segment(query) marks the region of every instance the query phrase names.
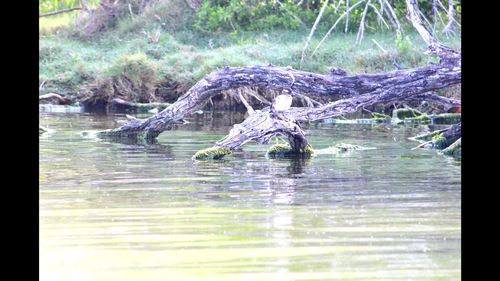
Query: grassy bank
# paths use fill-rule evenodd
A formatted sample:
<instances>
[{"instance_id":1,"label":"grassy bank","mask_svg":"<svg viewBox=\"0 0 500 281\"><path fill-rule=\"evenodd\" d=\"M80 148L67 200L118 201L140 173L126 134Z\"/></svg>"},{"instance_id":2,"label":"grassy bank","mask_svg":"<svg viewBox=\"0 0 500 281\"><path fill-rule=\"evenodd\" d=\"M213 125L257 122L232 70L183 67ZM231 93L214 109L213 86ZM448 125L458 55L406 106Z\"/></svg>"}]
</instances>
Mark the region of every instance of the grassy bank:
<instances>
[{"instance_id":1,"label":"grassy bank","mask_svg":"<svg viewBox=\"0 0 500 281\"><path fill-rule=\"evenodd\" d=\"M233 32L215 32L211 33L182 29L173 29L152 20L148 21L144 16L117 23L113 28L87 41L71 35L71 26L73 19L70 14L40 21L39 74L40 94L53 93L72 97L76 100L89 95L118 96L134 101L173 101L203 76L220 67L262 64L271 64L279 66L291 66L299 70L302 50L309 31L305 30L294 31L288 30ZM355 45L356 34L338 32L330 35L313 57L307 57L302 69L319 73L328 73L330 67L339 67L351 73L370 73L394 70L394 61L402 67L415 67L424 65L433 59L424 54L425 44L416 33L407 33L408 38L398 38L394 32L367 33L361 45ZM308 49L310 54L326 32L318 30ZM453 48L460 49L460 38L443 38L444 42Z\"/></svg>"}]
</instances>

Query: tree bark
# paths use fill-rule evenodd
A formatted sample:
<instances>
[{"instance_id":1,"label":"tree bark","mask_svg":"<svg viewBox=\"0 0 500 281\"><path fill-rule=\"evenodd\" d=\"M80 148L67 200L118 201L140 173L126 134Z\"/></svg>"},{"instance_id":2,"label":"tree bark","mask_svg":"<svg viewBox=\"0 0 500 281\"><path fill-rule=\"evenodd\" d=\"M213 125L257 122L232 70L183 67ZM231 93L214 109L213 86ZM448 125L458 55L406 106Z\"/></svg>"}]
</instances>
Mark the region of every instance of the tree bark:
<instances>
[{"instance_id":1,"label":"tree bark","mask_svg":"<svg viewBox=\"0 0 500 281\"><path fill-rule=\"evenodd\" d=\"M307 142L297 121L311 121L334 117L355 112L378 103L387 103L401 101L421 95L427 95L428 92L461 83L461 61L459 53L439 43L423 24L419 16L416 0L406 0L408 10L407 17L427 44L430 52L441 57L440 64L431 64L420 68L399 70L378 74L368 74L348 75L342 70L325 75L287 68L272 66L225 67L204 77L168 108L147 119L141 120L132 120L119 128L102 132L98 136L102 138L136 138L155 139L161 132L171 129L172 125L187 115L200 109L213 97L223 92L245 87L258 87L280 91L287 89L293 97L305 96L310 98L327 97L337 100L317 107L291 108L283 112L280 119L270 115L269 106L252 114L243 123L234 125L228 136L216 143L215 147L227 147L234 150L249 141L265 142L275 135L287 136L292 147L303 147Z\"/></svg>"},{"instance_id":2,"label":"tree bark","mask_svg":"<svg viewBox=\"0 0 500 281\"><path fill-rule=\"evenodd\" d=\"M421 141L423 143L413 149L425 147L438 149L445 150L447 149L457 141L461 138L461 122L442 130L438 130L410 138L410 140ZM457 154L453 156L458 156Z\"/></svg>"},{"instance_id":3,"label":"tree bark","mask_svg":"<svg viewBox=\"0 0 500 281\"><path fill-rule=\"evenodd\" d=\"M453 65L428 65L427 66L415 69L398 70L381 74L366 74L339 76L324 75L287 68L271 66L229 67L219 70L208 75L197 83L173 104L161 112L147 119L134 121L114 130L102 132L101 137L137 137L138 133L149 139L155 138L162 132L171 128L174 123L185 116L202 108L208 100L224 91L244 87L255 86L279 91L289 87L292 91L292 96L303 95L310 97L329 97L339 100L319 107L309 108L292 108L285 113L300 121L310 120L310 121L334 117L357 111L364 107L380 103L385 103L403 100L412 96L447 87L461 82L461 68Z\"/></svg>"},{"instance_id":4,"label":"tree bark","mask_svg":"<svg viewBox=\"0 0 500 281\"><path fill-rule=\"evenodd\" d=\"M461 105L461 100L454 99L441 96L435 94L428 92L430 93L417 94L419 95L412 96L405 100L406 101L425 101L429 102L442 106L447 110L454 107L460 107Z\"/></svg>"}]
</instances>

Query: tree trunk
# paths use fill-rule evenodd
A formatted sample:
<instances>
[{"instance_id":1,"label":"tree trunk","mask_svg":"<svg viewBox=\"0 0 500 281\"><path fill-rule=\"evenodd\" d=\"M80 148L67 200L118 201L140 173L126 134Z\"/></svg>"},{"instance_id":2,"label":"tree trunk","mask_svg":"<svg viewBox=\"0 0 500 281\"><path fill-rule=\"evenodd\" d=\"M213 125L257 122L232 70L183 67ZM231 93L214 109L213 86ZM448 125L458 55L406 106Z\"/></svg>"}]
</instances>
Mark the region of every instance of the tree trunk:
<instances>
[{"instance_id":1,"label":"tree trunk","mask_svg":"<svg viewBox=\"0 0 500 281\"><path fill-rule=\"evenodd\" d=\"M279 91L288 88L292 90L292 96L304 95L311 98L327 96L339 100L319 107L309 108L292 108L285 113L300 121L325 119L357 111L364 107L380 103L396 102L420 94L450 86L461 82L461 68L453 65L440 65L428 65L421 68L405 70L398 70L381 74L367 74L339 76L329 76L286 68L271 66L229 67L219 70L208 75L197 83L174 103L163 111L147 119L129 123L119 128L101 133L101 137L124 137L135 138L139 134L149 139L155 138L162 132L171 128L174 123L185 116L202 108L208 100L224 91L244 87L255 86Z\"/></svg>"},{"instance_id":2,"label":"tree trunk","mask_svg":"<svg viewBox=\"0 0 500 281\"><path fill-rule=\"evenodd\" d=\"M420 68L399 70L378 74L368 74L348 75L343 71L338 69L329 75L324 75L287 68L272 66L226 67L204 77L168 108L147 119L141 120L132 120L121 127L116 129L100 132L98 136L102 138L143 138L149 140L155 139L161 132L171 129L172 125L187 115L201 109L209 99L224 92L244 87L258 87L280 91L285 90L291 91L293 97L305 96L310 98L325 97L336 99L336 101L316 107L291 108L283 112L281 118L271 117L268 106L252 114L242 123L234 125L228 136L216 143L215 147L226 147L232 150L237 148L249 141L265 142L275 135L287 136L292 147L302 148L308 144L297 121L311 121L334 117L358 111L365 107L381 103L397 102L423 95L429 95L428 92L461 83L461 61L459 53L439 43L422 23L418 13L417 0L406 0L408 9L407 16L429 47L429 51L441 58L440 64L431 64Z\"/></svg>"}]
</instances>

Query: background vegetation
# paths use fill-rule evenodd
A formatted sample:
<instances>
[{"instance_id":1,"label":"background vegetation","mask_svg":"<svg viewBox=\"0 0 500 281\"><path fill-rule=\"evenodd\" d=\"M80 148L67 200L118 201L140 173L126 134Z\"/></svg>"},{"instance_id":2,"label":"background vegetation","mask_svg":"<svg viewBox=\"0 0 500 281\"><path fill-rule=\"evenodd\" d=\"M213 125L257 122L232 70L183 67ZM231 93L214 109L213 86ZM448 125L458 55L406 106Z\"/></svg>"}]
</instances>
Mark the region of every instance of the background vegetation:
<instances>
[{"instance_id":1,"label":"background vegetation","mask_svg":"<svg viewBox=\"0 0 500 281\"><path fill-rule=\"evenodd\" d=\"M406 9L404 0L388 1L394 13L389 10L384 0L340 0L328 1L321 18L308 44L308 49L304 49L305 43L325 1L301 0L204 0L120 0L113 6L114 1L100 0L61 0L39 0L40 14L76 7L83 9L40 18L39 70L40 94L55 93L70 97L76 101L94 95L105 97L117 96L134 101L173 101L203 76L220 67L262 64L271 64L327 74L332 66L343 68L351 73L369 73L393 70L397 67L414 67L426 64L433 59L424 54L425 44L407 23L405 16ZM460 30L461 2L453 2L454 16L451 29L445 30L449 20L447 11L449 3L443 0L430 1L418 1L429 28L442 40L453 48L460 49ZM337 25L313 55L315 49L331 27ZM363 38L359 40L360 26L363 26ZM304 63L300 63L304 51Z\"/></svg>"}]
</instances>

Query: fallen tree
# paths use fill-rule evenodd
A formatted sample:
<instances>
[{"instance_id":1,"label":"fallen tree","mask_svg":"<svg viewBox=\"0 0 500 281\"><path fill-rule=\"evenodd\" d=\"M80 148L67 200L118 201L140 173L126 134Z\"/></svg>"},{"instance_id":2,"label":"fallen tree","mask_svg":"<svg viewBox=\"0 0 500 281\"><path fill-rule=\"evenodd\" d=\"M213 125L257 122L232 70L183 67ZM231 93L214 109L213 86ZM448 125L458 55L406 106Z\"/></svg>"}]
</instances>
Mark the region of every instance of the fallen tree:
<instances>
[{"instance_id":1,"label":"fallen tree","mask_svg":"<svg viewBox=\"0 0 500 281\"><path fill-rule=\"evenodd\" d=\"M431 94L432 91L461 83L461 62L460 53L441 44L436 39L423 24L420 18L416 0L407 0L407 17L427 44L430 53L440 57L440 63L413 69L401 69L385 73L349 75L341 69L333 68L330 75L325 75L298 70L288 67L267 66L225 67L206 76L198 82L174 103L162 111L147 119L134 119L118 128L100 132L98 137L110 139L138 139L153 140L162 132L170 129L184 117L202 108L213 97L225 92L236 92L249 111L249 117L241 123L234 126L226 137L215 144L213 149L224 148L226 152L236 149L250 141L265 143L274 136L281 135L287 138L293 151L304 152L309 145L299 124L300 121L311 121L335 117L359 111L363 108L381 103L389 103L425 97L430 101L446 102L447 100ZM335 100L326 104L316 102L309 107L293 107L279 114L274 114L269 106L257 111L250 107L241 93L236 91L246 87L257 87L281 92L286 91L295 97L306 97L311 100L318 98L328 97ZM450 101L456 105L457 101Z\"/></svg>"},{"instance_id":2,"label":"fallen tree","mask_svg":"<svg viewBox=\"0 0 500 281\"><path fill-rule=\"evenodd\" d=\"M443 154L457 157L461 157L461 123L459 123L445 129L439 130L434 131L420 135L410 138L412 140L419 141L423 143L412 149L414 149L425 147L431 148L440 149Z\"/></svg>"}]
</instances>

